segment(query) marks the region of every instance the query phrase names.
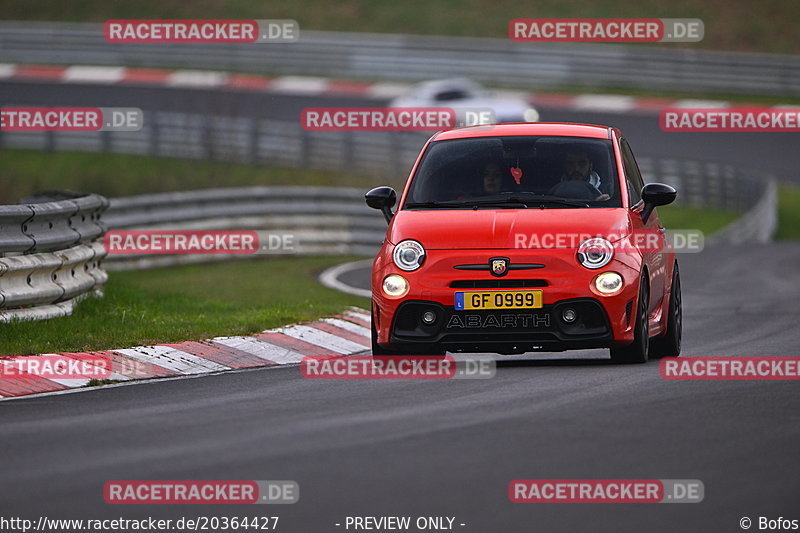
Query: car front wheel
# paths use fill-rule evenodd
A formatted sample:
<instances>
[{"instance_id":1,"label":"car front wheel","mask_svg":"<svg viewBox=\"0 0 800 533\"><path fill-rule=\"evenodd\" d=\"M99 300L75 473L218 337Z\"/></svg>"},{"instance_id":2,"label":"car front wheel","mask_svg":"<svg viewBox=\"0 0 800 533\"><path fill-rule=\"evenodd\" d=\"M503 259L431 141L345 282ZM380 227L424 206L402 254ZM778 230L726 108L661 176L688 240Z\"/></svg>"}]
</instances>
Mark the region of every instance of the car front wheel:
<instances>
[{"instance_id":1,"label":"car front wheel","mask_svg":"<svg viewBox=\"0 0 800 533\"><path fill-rule=\"evenodd\" d=\"M668 319L667 330L664 336L653 339L651 350L651 354L654 358L667 357L676 357L680 355L681 350L682 328L682 297L681 292L680 277L677 264L674 269L668 313Z\"/></svg>"},{"instance_id":2,"label":"car front wheel","mask_svg":"<svg viewBox=\"0 0 800 533\"><path fill-rule=\"evenodd\" d=\"M634 341L629 345L611 348L611 358L613 362L623 364L644 363L648 361L649 343L649 327L648 318L649 296L649 287L645 276L643 277L640 284L639 295L636 316L634 326Z\"/></svg>"}]
</instances>

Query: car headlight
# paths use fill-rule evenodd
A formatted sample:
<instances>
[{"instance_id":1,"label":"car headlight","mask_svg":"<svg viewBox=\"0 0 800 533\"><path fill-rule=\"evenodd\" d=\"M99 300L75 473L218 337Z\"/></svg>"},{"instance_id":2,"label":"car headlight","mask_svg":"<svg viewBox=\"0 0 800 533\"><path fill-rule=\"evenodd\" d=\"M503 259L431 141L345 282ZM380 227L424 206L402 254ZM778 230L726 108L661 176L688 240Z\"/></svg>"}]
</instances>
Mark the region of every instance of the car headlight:
<instances>
[{"instance_id":1,"label":"car headlight","mask_svg":"<svg viewBox=\"0 0 800 533\"><path fill-rule=\"evenodd\" d=\"M534 108L528 108L523 112L523 117L526 122L539 122L539 115L538 111Z\"/></svg>"},{"instance_id":2,"label":"car headlight","mask_svg":"<svg viewBox=\"0 0 800 533\"><path fill-rule=\"evenodd\" d=\"M397 274L392 274L385 278L382 285L383 290L386 295L392 298L400 298L406 295L409 291L409 285L407 280L403 277Z\"/></svg>"},{"instance_id":3,"label":"car headlight","mask_svg":"<svg viewBox=\"0 0 800 533\"><path fill-rule=\"evenodd\" d=\"M588 239L582 242L577 251L577 260L583 266L590 269L596 269L601 268L609 263L613 257L614 251L613 245L606 239L597 237Z\"/></svg>"},{"instance_id":4,"label":"car headlight","mask_svg":"<svg viewBox=\"0 0 800 533\"><path fill-rule=\"evenodd\" d=\"M611 295L621 290L623 283L623 279L621 275L616 272L611 271L599 274L595 279L594 282L595 287L598 292L605 295Z\"/></svg>"},{"instance_id":5,"label":"car headlight","mask_svg":"<svg viewBox=\"0 0 800 533\"><path fill-rule=\"evenodd\" d=\"M405 271L413 271L419 268L423 263L425 259L425 251L422 245L418 242L414 240L406 240L399 243L395 248L393 252L393 261L398 268Z\"/></svg>"}]
</instances>

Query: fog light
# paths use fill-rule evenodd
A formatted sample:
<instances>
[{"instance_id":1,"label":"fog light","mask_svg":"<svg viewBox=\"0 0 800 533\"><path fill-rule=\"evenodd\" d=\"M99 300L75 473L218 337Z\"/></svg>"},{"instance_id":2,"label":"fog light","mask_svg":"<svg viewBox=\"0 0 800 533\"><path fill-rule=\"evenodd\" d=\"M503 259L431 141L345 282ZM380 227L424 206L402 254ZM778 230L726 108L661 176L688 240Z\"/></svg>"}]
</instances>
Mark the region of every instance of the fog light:
<instances>
[{"instance_id":1,"label":"fog light","mask_svg":"<svg viewBox=\"0 0 800 533\"><path fill-rule=\"evenodd\" d=\"M604 272L596 277L594 283L596 290L603 295L608 295L616 293L622 289L623 284L623 280L621 275L615 272Z\"/></svg>"},{"instance_id":2,"label":"fog light","mask_svg":"<svg viewBox=\"0 0 800 533\"><path fill-rule=\"evenodd\" d=\"M571 323L575 321L577 316L575 310L574 310L570 308L564 310L562 314L562 318L564 322Z\"/></svg>"},{"instance_id":3,"label":"fog light","mask_svg":"<svg viewBox=\"0 0 800 533\"><path fill-rule=\"evenodd\" d=\"M422 318L423 323L427 324L425 325L430 325L434 323L436 319L436 313L430 310L423 312L421 319Z\"/></svg>"},{"instance_id":4,"label":"fog light","mask_svg":"<svg viewBox=\"0 0 800 533\"><path fill-rule=\"evenodd\" d=\"M403 277L397 274L393 274L388 276L384 279L382 287L385 294L392 298L400 298L406 295L409 290L409 285L407 280Z\"/></svg>"}]
</instances>

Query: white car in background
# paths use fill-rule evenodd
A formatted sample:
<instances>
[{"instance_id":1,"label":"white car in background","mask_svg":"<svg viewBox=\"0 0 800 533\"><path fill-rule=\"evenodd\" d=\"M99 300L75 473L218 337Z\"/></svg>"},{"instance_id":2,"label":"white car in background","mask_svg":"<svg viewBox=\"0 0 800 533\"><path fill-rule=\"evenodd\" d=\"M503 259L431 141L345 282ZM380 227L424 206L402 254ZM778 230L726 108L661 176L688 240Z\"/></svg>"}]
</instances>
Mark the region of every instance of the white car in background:
<instances>
[{"instance_id":1,"label":"white car in background","mask_svg":"<svg viewBox=\"0 0 800 533\"><path fill-rule=\"evenodd\" d=\"M390 102L389 107L442 107L451 108L455 111L459 125L476 125L480 123L529 122L539 122L539 112L523 99L516 96L504 96L500 94L494 94L481 85L471 80L463 78L446 79L426 81L418 84L411 88L409 92L396 98ZM483 110L492 109L494 121L484 121L477 123L465 123L465 121L474 120L475 114L470 118L466 116L468 111Z\"/></svg>"}]
</instances>

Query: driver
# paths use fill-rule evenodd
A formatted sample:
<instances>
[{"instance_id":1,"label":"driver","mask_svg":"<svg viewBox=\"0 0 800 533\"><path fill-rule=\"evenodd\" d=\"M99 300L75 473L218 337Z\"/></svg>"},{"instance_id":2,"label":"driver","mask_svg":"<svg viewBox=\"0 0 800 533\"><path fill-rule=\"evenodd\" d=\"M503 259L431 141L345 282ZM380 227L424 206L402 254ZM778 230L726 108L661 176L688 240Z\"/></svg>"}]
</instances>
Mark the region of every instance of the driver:
<instances>
[{"instance_id":1,"label":"driver","mask_svg":"<svg viewBox=\"0 0 800 533\"><path fill-rule=\"evenodd\" d=\"M587 183L587 188L594 196L592 199L596 201L608 200L610 196L607 184L604 184L599 175L594 171L592 162L588 154L585 150L576 149L566 152L563 167L563 172L560 183L551 189L550 194L558 195L559 189L564 190L569 183L575 181Z\"/></svg>"}]
</instances>

